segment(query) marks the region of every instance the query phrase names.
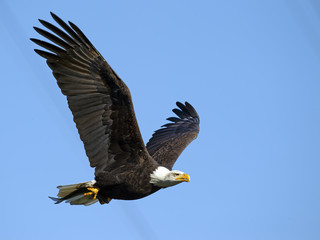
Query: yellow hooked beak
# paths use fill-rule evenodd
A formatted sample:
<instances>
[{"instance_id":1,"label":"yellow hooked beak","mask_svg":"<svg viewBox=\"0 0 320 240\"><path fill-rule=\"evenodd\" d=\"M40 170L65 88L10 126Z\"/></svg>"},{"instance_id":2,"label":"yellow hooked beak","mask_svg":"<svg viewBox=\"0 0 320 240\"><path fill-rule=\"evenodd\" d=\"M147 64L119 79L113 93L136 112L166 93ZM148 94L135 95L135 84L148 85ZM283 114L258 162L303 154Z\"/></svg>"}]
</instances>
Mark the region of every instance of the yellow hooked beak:
<instances>
[{"instance_id":1,"label":"yellow hooked beak","mask_svg":"<svg viewBox=\"0 0 320 240\"><path fill-rule=\"evenodd\" d=\"M190 182L190 176L187 174L185 173L180 176L176 178L174 179L178 181Z\"/></svg>"}]
</instances>

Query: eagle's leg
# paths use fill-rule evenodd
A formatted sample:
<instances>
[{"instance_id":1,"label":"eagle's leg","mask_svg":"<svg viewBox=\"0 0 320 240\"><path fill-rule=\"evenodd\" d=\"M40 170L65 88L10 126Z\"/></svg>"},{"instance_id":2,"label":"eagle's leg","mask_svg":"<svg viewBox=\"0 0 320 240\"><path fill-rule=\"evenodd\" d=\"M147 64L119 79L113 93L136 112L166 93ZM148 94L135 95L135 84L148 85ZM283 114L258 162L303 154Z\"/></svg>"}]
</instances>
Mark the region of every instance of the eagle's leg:
<instances>
[{"instance_id":1,"label":"eagle's leg","mask_svg":"<svg viewBox=\"0 0 320 240\"><path fill-rule=\"evenodd\" d=\"M100 189L98 188L87 188L87 190L91 191L83 194L85 195L83 196L93 195L93 199L96 199L98 193Z\"/></svg>"},{"instance_id":2,"label":"eagle's leg","mask_svg":"<svg viewBox=\"0 0 320 240\"><path fill-rule=\"evenodd\" d=\"M101 196L98 197L100 204L109 204L109 202L113 199L109 197L105 198Z\"/></svg>"}]
</instances>

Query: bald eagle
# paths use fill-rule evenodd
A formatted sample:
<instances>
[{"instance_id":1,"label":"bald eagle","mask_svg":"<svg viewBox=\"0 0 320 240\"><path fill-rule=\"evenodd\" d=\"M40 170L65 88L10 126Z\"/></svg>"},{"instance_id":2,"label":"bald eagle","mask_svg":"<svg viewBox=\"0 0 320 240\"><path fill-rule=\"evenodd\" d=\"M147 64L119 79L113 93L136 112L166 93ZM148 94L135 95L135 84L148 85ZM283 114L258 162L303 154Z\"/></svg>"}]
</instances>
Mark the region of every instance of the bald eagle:
<instances>
[{"instance_id":1,"label":"bald eagle","mask_svg":"<svg viewBox=\"0 0 320 240\"><path fill-rule=\"evenodd\" d=\"M31 38L33 42L49 51L35 49L36 53L46 59L47 64L51 69L63 94L67 97L69 107L72 112L80 137L83 142L91 167L95 168L95 180L76 184L58 186L58 198L50 197L55 203L66 202L72 205L90 205L99 201L101 204L108 203L113 199L133 200L145 197L163 188L190 181L189 175L181 171L171 169L181 153L198 135L200 119L196 111L188 102L184 104L177 102L177 108L172 111L178 116L167 118L170 122L164 125L153 134L146 146L144 143L137 122L129 89L78 27L71 22L67 24L56 15L51 13L52 18L61 26L59 28L44 20L39 20L41 24L52 32L35 27L35 31L53 43Z\"/></svg>"}]
</instances>

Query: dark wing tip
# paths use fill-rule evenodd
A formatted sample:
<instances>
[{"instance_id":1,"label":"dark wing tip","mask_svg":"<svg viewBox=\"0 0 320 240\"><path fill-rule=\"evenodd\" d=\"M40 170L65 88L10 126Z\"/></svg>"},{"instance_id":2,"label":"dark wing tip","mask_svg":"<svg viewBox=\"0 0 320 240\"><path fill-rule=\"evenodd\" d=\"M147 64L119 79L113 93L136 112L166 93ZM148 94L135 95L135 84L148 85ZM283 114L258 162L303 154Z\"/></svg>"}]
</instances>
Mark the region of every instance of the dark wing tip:
<instances>
[{"instance_id":1,"label":"dark wing tip","mask_svg":"<svg viewBox=\"0 0 320 240\"><path fill-rule=\"evenodd\" d=\"M193 107L192 105L185 101L185 105L180 102L176 102L176 105L180 108L175 108L171 110L178 116L176 117L170 117L166 119L171 122L165 124L161 126L162 128L156 131L153 135L153 137L157 137L156 136L160 137L160 135L168 135L170 131L171 132L177 134L185 132L193 132L191 131L199 132L199 126L200 120L198 115L196 111ZM151 144L149 140L147 146ZM153 138L150 139L153 140Z\"/></svg>"},{"instance_id":2,"label":"dark wing tip","mask_svg":"<svg viewBox=\"0 0 320 240\"><path fill-rule=\"evenodd\" d=\"M180 109L175 108L175 109L172 110L176 115L182 119L189 118L197 118L199 121L200 119L198 114L192 105L186 101L185 100L185 105L182 103L178 101L177 100L176 104Z\"/></svg>"},{"instance_id":3,"label":"dark wing tip","mask_svg":"<svg viewBox=\"0 0 320 240\"><path fill-rule=\"evenodd\" d=\"M68 22L71 27L73 26L76 26L73 22L69 21Z\"/></svg>"},{"instance_id":4,"label":"dark wing tip","mask_svg":"<svg viewBox=\"0 0 320 240\"><path fill-rule=\"evenodd\" d=\"M185 101L185 105L188 111L192 117L195 117L199 119L199 116L196 110L195 109L190 103L186 102Z\"/></svg>"},{"instance_id":5,"label":"dark wing tip","mask_svg":"<svg viewBox=\"0 0 320 240\"><path fill-rule=\"evenodd\" d=\"M55 61L61 59L56 55L42 50L36 49L33 50L42 57L48 60L50 59L51 60Z\"/></svg>"},{"instance_id":6,"label":"dark wing tip","mask_svg":"<svg viewBox=\"0 0 320 240\"><path fill-rule=\"evenodd\" d=\"M34 30L38 32L39 29L41 30L41 29L37 27L35 25L34 28L33 26Z\"/></svg>"},{"instance_id":7,"label":"dark wing tip","mask_svg":"<svg viewBox=\"0 0 320 240\"><path fill-rule=\"evenodd\" d=\"M50 12L51 16L54 18L59 18L56 14L51 11Z\"/></svg>"},{"instance_id":8,"label":"dark wing tip","mask_svg":"<svg viewBox=\"0 0 320 240\"><path fill-rule=\"evenodd\" d=\"M167 120L173 122L178 122L182 119L175 117L170 117L165 120Z\"/></svg>"},{"instance_id":9,"label":"dark wing tip","mask_svg":"<svg viewBox=\"0 0 320 240\"><path fill-rule=\"evenodd\" d=\"M61 18L59 17L54 13L50 11L50 14L54 20L58 23L63 22Z\"/></svg>"}]
</instances>

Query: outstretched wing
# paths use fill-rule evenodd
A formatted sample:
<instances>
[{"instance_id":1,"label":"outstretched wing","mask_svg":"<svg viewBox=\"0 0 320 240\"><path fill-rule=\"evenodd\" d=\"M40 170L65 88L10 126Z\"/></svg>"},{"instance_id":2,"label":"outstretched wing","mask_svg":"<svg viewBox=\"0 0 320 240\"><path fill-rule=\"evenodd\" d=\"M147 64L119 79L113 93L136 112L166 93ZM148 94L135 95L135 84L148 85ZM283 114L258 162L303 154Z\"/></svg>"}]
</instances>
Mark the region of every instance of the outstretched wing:
<instances>
[{"instance_id":1,"label":"outstretched wing","mask_svg":"<svg viewBox=\"0 0 320 240\"><path fill-rule=\"evenodd\" d=\"M127 163L137 164L144 159L148 159L148 153L143 142L136 119L130 93L127 87L92 44L77 26L70 22L68 25L57 16L51 12L52 17L60 26L63 30L43 20L39 20L41 24L53 33L34 27L38 33L54 43L53 44L36 39L30 39L40 46L51 52L35 49L36 53L45 58L48 65L51 69L63 94L67 96L68 103L73 115L80 137L84 144L85 150L90 162L90 166L95 168L95 174L101 171L113 169Z\"/></svg>"},{"instance_id":2,"label":"outstretched wing","mask_svg":"<svg viewBox=\"0 0 320 240\"><path fill-rule=\"evenodd\" d=\"M152 137L147 144L147 149L150 155L157 161L159 165L166 167L171 170L175 162L184 149L198 136L200 119L195 109L186 101L184 106L180 101L175 104L181 109L175 109L171 110L179 117L171 117L167 119L172 122L164 125L152 135Z\"/></svg>"}]
</instances>

